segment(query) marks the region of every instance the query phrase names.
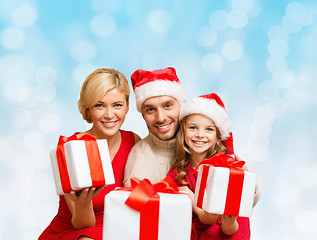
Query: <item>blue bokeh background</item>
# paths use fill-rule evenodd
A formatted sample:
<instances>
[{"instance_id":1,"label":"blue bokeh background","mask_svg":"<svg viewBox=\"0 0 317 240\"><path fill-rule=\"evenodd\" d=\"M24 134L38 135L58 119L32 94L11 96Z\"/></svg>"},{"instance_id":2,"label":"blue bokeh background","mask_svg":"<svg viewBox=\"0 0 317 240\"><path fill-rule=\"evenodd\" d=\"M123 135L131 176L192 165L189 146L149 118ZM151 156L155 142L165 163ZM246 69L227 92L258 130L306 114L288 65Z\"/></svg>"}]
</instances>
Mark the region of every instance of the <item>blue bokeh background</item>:
<instances>
[{"instance_id":1,"label":"blue bokeh background","mask_svg":"<svg viewBox=\"0 0 317 240\"><path fill-rule=\"evenodd\" d=\"M0 128L0 187L2 191L0 199L0 239L36 239L56 213L58 205L48 153L57 143L59 135L70 135L77 131L84 131L90 127L82 119L77 109L77 102L82 82L88 74L97 68L105 67L114 68L124 73L128 79L135 70L140 68L150 70L171 66L175 68L189 99L204 94L215 92L219 94L225 103L233 124L235 152L248 164L249 168L257 173L262 196L251 217L252 239L305 240L315 239L317 232L317 208L316 203L317 171L316 150L317 106L317 0L282 1L264 0L229 0L219 1L207 0L195 1L191 0L131 1L102 0L80 1L0 0L0 105L1 109ZM130 110L122 129L135 131L142 137L146 136L147 130L142 118L135 108L134 97L132 92Z\"/></svg>"}]
</instances>

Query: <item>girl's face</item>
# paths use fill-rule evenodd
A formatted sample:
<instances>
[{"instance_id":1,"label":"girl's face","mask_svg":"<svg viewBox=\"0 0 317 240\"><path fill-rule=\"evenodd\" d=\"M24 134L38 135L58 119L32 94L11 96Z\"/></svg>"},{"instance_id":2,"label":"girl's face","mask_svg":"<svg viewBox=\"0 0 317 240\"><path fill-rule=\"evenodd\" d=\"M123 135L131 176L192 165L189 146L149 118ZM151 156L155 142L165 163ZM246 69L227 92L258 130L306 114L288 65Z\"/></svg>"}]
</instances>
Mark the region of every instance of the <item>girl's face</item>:
<instances>
[{"instance_id":1,"label":"girl's face","mask_svg":"<svg viewBox=\"0 0 317 240\"><path fill-rule=\"evenodd\" d=\"M118 89L114 88L106 93L96 104L87 110L87 114L89 115L92 120L93 124L92 130L95 137L100 138L107 138L114 136L119 130L124 121L129 108L126 98L125 94L121 93Z\"/></svg>"},{"instance_id":2,"label":"girl's face","mask_svg":"<svg viewBox=\"0 0 317 240\"><path fill-rule=\"evenodd\" d=\"M187 116L185 125L184 134L184 138L186 143L191 150L191 154L206 154L206 151L212 147L216 142L217 135L216 130L216 126L212 120L202 115L198 114L192 114Z\"/></svg>"}]
</instances>

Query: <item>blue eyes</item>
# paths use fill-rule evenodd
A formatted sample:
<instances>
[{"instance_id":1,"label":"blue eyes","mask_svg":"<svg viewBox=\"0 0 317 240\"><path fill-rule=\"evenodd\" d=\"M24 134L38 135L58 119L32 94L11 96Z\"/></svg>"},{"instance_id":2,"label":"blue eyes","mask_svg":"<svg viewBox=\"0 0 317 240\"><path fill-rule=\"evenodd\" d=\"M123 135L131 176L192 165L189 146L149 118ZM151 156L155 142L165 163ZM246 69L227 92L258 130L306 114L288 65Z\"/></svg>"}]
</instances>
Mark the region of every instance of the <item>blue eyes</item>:
<instances>
[{"instance_id":1,"label":"blue eyes","mask_svg":"<svg viewBox=\"0 0 317 240\"><path fill-rule=\"evenodd\" d=\"M102 108L106 107L102 104L97 104L95 105L94 106L94 107L98 108ZM123 107L123 104L114 104L113 107L115 108L119 108Z\"/></svg>"},{"instance_id":2,"label":"blue eyes","mask_svg":"<svg viewBox=\"0 0 317 240\"><path fill-rule=\"evenodd\" d=\"M103 106L102 104L96 104L95 107L100 108L104 107Z\"/></svg>"},{"instance_id":3,"label":"blue eyes","mask_svg":"<svg viewBox=\"0 0 317 240\"><path fill-rule=\"evenodd\" d=\"M194 126L189 126L188 129L192 130L196 130L198 128ZM206 128L205 130L209 132L211 132L215 130L212 128Z\"/></svg>"}]
</instances>

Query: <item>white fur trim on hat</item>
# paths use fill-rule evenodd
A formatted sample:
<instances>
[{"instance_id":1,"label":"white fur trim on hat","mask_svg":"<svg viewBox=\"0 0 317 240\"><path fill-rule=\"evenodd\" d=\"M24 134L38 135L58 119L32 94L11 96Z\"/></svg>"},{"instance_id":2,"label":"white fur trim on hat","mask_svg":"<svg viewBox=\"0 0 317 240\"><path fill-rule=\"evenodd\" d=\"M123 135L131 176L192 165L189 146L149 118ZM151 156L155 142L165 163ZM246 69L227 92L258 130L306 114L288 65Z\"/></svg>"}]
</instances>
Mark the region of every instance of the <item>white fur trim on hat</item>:
<instances>
[{"instance_id":1,"label":"white fur trim on hat","mask_svg":"<svg viewBox=\"0 0 317 240\"><path fill-rule=\"evenodd\" d=\"M232 130L232 123L227 113L224 108L223 108L214 100L212 100L200 97L197 97L182 104L180 112L179 119L181 120L185 117L192 114L201 114L211 119L212 119L216 126L219 130L221 136L221 140L226 140L231 135L229 135Z\"/></svg>"},{"instance_id":2,"label":"white fur trim on hat","mask_svg":"<svg viewBox=\"0 0 317 240\"><path fill-rule=\"evenodd\" d=\"M186 97L185 90L179 83L165 80L155 80L155 81L147 83L139 87L136 87L134 90L136 101L137 110L142 113L142 105L145 100L152 97L162 96L165 95L173 97L181 104L185 101Z\"/></svg>"}]
</instances>

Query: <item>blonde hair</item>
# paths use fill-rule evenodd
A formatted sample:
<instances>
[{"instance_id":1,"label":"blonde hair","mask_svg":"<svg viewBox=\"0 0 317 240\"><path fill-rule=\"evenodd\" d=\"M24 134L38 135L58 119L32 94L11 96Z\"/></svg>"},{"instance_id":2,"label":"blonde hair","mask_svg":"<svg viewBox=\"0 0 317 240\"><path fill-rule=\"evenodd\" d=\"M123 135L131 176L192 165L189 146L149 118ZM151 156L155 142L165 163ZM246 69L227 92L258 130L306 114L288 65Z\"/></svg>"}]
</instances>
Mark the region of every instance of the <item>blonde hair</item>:
<instances>
[{"instance_id":1,"label":"blonde hair","mask_svg":"<svg viewBox=\"0 0 317 240\"><path fill-rule=\"evenodd\" d=\"M89 108L93 106L109 91L115 88L125 95L127 103L129 103L130 89L128 82L125 76L120 72L114 69L102 68L103 69L98 69L88 75L83 84L81 89L80 96L78 103L78 108L84 120L85 120L89 123L93 122L86 113Z\"/></svg>"},{"instance_id":2,"label":"blonde hair","mask_svg":"<svg viewBox=\"0 0 317 240\"><path fill-rule=\"evenodd\" d=\"M185 176L188 172L186 168L186 167L189 163L191 152L190 148L188 146L185 141L185 129L186 121L189 115L187 116L181 120L180 129L177 134L176 139L176 153L174 165L179 171L179 173L176 178L176 179L184 184L188 184L185 179ZM219 129L216 126L216 143L209 149L208 150L206 155L206 159L211 157L216 154L222 152L228 153L228 151L225 147L221 141Z\"/></svg>"}]
</instances>

